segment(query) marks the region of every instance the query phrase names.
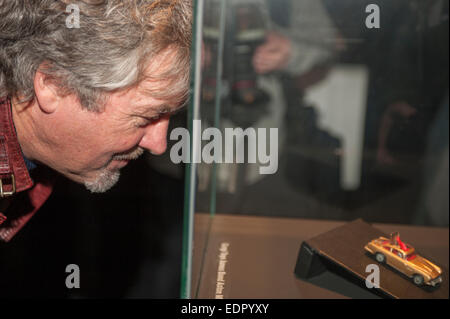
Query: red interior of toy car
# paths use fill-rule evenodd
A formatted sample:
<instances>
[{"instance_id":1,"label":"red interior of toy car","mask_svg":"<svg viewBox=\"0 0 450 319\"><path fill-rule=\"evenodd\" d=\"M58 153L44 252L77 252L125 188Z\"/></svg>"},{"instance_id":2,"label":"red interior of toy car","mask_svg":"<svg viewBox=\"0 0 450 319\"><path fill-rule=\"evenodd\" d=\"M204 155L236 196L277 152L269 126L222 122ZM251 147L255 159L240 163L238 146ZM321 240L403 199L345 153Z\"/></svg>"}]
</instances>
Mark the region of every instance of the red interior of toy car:
<instances>
[{"instance_id":1,"label":"red interior of toy car","mask_svg":"<svg viewBox=\"0 0 450 319\"><path fill-rule=\"evenodd\" d=\"M399 236L396 239L396 244L398 245L400 249L406 253L412 249L412 248L407 246L406 244L402 242ZM406 258L409 262L410 261L416 258L416 254L412 254L408 256L406 256ZM387 240L385 241L383 241L382 246L391 244L391 242ZM389 250L391 249L388 247L384 247L384 249Z\"/></svg>"}]
</instances>

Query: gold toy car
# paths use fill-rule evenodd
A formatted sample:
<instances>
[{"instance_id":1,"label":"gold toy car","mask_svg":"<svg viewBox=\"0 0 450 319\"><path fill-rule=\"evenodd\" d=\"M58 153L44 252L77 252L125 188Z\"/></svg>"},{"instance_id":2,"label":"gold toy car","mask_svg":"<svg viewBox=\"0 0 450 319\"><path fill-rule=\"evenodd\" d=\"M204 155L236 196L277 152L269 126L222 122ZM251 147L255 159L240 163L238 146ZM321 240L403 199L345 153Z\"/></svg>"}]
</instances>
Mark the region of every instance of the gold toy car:
<instances>
[{"instance_id":1,"label":"gold toy car","mask_svg":"<svg viewBox=\"0 0 450 319\"><path fill-rule=\"evenodd\" d=\"M366 251L373 255L379 263L386 263L412 279L415 284L419 286L426 285L435 286L442 282L442 272L441 268L424 258L415 253L415 249L411 246L402 242L398 233L392 233L389 240L384 237L380 237L371 241L364 247Z\"/></svg>"}]
</instances>

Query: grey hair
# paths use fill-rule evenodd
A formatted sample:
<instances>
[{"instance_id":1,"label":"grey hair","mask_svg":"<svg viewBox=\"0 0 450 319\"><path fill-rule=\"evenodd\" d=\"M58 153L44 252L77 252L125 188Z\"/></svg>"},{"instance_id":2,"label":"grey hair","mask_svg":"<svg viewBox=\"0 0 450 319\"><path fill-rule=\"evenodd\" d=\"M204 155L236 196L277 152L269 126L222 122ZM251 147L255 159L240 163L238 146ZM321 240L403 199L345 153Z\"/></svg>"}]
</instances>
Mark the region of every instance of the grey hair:
<instances>
[{"instance_id":1,"label":"grey hair","mask_svg":"<svg viewBox=\"0 0 450 319\"><path fill-rule=\"evenodd\" d=\"M143 71L151 60L166 49L173 48L175 52L175 62L163 76L168 83L165 90L152 93L161 96L174 96L180 102L187 97L189 84L189 73L192 14L191 0L6 0L0 0L0 96L16 97L23 101L30 101L34 99L34 77L37 71L44 73L57 84L63 94L76 93L83 106L90 110L98 111L105 93L133 87L152 75L145 75ZM80 28L66 28L66 21L71 13L66 11L68 4L76 4L80 10Z\"/></svg>"}]
</instances>

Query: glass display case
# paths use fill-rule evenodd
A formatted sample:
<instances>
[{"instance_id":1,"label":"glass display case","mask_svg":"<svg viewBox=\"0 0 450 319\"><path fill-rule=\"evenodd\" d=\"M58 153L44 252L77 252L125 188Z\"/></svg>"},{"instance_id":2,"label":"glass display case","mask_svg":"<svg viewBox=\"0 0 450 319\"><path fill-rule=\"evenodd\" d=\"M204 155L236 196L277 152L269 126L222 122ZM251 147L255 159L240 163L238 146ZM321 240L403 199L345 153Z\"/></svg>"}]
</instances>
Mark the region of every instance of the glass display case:
<instances>
[{"instance_id":1,"label":"glass display case","mask_svg":"<svg viewBox=\"0 0 450 319\"><path fill-rule=\"evenodd\" d=\"M316 282L300 282L293 273L301 241L350 221L361 218L387 232L400 231L406 239L448 269L448 118L448 1L389 0L196 0L194 34L192 53L192 91L189 109L189 153L182 155L186 164L182 290L182 298L276 298L371 297L369 292L350 287L348 282L331 275Z\"/></svg>"}]
</instances>

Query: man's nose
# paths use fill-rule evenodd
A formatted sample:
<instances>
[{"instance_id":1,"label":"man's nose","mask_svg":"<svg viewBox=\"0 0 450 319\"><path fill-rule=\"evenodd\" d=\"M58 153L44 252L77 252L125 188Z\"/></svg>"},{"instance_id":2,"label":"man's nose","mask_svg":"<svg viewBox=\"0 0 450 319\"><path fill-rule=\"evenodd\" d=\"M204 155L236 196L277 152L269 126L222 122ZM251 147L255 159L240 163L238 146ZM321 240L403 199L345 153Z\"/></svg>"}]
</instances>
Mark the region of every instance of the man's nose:
<instances>
[{"instance_id":1,"label":"man's nose","mask_svg":"<svg viewBox=\"0 0 450 319\"><path fill-rule=\"evenodd\" d=\"M141 140L139 146L149 151L155 155L159 155L163 154L166 150L167 146L167 134L169 122L169 116L165 116L158 120L158 121L147 126L145 134Z\"/></svg>"}]
</instances>

